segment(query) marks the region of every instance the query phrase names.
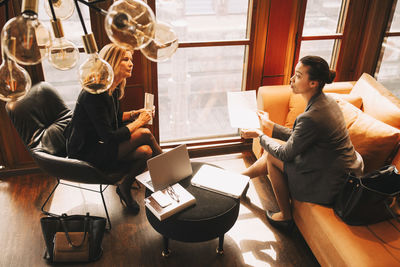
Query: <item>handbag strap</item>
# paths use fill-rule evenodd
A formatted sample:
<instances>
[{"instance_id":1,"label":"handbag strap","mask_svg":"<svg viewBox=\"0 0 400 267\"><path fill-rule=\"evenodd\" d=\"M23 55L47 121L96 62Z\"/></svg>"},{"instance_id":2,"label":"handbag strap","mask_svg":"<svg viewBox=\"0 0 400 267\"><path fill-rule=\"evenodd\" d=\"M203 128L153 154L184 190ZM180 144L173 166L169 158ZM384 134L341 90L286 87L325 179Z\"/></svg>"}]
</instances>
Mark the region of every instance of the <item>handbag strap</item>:
<instances>
[{"instance_id":1,"label":"handbag strap","mask_svg":"<svg viewBox=\"0 0 400 267\"><path fill-rule=\"evenodd\" d=\"M81 247L84 243L87 237L88 229L87 225L89 221L89 216L88 212L84 218L84 236L80 244L78 245L73 244L73 243L70 237L69 232L65 224L64 218L62 218L66 216L61 216L60 219L61 224L68 242L71 247L77 248Z\"/></svg>"},{"instance_id":2,"label":"handbag strap","mask_svg":"<svg viewBox=\"0 0 400 267\"><path fill-rule=\"evenodd\" d=\"M384 201L385 206L386 208L389 212L392 217L399 223L400 223L400 221L398 217L391 208L388 203L389 202ZM394 197L392 202L393 204L393 201L396 201L396 197Z\"/></svg>"}]
</instances>

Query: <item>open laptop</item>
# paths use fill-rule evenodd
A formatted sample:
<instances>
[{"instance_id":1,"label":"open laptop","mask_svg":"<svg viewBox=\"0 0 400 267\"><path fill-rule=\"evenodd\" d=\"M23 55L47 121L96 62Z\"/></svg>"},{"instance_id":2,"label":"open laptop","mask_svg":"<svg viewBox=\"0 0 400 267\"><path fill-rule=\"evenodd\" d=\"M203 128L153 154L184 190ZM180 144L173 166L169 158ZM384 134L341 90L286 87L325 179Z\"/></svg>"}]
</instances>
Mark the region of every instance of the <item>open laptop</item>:
<instances>
[{"instance_id":1,"label":"open laptop","mask_svg":"<svg viewBox=\"0 0 400 267\"><path fill-rule=\"evenodd\" d=\"M189 176L192 175L193 172L188 153L187 148L185 143L179 146L150 159L147 161L148 171L138 176L135 178L148 188L154 192L165 188L169 185L172 185Z\"/></svg>"}]
</instances>

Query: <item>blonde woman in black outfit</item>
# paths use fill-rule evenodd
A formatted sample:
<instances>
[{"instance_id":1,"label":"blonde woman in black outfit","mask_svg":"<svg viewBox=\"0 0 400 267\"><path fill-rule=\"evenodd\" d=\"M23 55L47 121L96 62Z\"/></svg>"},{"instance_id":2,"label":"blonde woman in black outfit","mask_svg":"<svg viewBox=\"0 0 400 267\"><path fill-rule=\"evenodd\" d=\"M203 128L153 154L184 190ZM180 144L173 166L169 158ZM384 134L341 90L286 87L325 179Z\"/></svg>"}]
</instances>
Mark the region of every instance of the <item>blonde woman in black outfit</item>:
<instances>
[{"instance_id":1,"label":"blonde woman in black outfit","mask_svg":"<svg viewBox=\"0 0 400 267\"><path fill-rule=\"evenodd\" d=\"M119 47L113 44L108 44L98 54L111 65L114 72L114 78L112 86L105 92L100 94L92 94L82 90L78 98L71 123L67 134L68 140L67 149L69 157L85 160L102 169L114 169L121 165L128 164L131 171L117 188L117 192L123 204L133 213L139 213L139 204L132 198L130 190L136 176L144 171L146 167L146 160L163 152L151 132L145 126L151 118L152 113L143 109L126 112L120 112L119 100L123 97L127 78L131 76L133 66L132 61L132 52Z\"/></svg>"},{"instance_id":2,"label":"blonde woman in black outfit","mask_svg":"<svg viewBox=\"0 0 400 267\"><path fill-rule=\"evenodd\" d=\"M252 138L259 137L261 145L266 153L242 174L252 177L268 174L280 211L275 213L267 210L267 218L272 225L282 227L291 225L292 221L290 198L302 201L326 205L332 205L349 172L359 175L363 172L363 162L361 156L355 151L350 139L342 113L338 105L334 99L324 94L322 90L326 83L331 83L335 76L335 72L330 70L326 61L319 56L307 56L302 58L296 66L294 75L290 80L290 86L294 94L301 94L307 103L305 111L297 117L292 130L270 121L266 112L259 112L262 129L249 129L243 131L242 136L246 138ZM278 143L271 137L286 141L285 145Z\"/></svg>"}]
</instances>

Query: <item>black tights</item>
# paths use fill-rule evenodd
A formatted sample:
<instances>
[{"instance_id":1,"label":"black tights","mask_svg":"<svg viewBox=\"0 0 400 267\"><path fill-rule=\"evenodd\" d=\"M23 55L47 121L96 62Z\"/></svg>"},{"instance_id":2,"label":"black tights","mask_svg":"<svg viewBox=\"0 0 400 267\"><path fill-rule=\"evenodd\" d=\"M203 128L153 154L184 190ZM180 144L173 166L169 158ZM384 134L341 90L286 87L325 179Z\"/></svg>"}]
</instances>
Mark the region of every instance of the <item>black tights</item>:
<instances>
[{"instance_id":1,"label":"black tights","mask_svg":"<svg viewBox=\"0 0 400 267\"><path fill-rule=\"evenodd\" d=\"M118 160L124 162L131 162L132 164L129 175L125 178L121 184L121 189L124 193L128 193L134 181L136 176L143 172L146 168L146 164L148 159L154 156L161 154L162 150L155 138L150 131L146 128L139 128L131 134L131 138L127 141L120 144L118 151Z\"/></svg>"}]
</instances>

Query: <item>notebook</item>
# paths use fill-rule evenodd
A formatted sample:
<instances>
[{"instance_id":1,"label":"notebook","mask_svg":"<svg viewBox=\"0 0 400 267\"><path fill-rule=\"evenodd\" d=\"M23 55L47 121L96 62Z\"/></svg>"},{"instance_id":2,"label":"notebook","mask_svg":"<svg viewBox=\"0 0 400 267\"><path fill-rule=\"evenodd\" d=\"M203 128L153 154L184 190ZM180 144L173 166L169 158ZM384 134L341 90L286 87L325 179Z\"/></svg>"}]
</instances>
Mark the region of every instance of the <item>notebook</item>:
<instances>
[{"instance_id":1,"label":"notebook","mask_svg":"<svg viewBox=\"0 0 400 267\"><path fill-rule=\"evenodd\" d=\"M145 199L145 206L161 221L195 204L196 200L193 195L184 188L178 183L172 185L174 194L168 193L168 188L162 189L164 190L157 191L150 196ZM156 195L162 195L165 200L165 204L160 204L155 198Z\"/></svg>"},{"instance_id":2,"label":"notebook","mask_svg":"<svg viewBox=\"0 0 400 267\"><path fill-rule=\"evenodd\" d=\"M201 167L191 180L192 185L215 192L235 198L239 198L242 194L249 183L250 177L233 172L229 171L216 167L204 164Z\"/></svg>"},{"instance_id":3,"label":"notebook","mask_svg":"<svg viewBox=\"0 0 400 267\"><path fill-rule=\"evenodd\" d=\"M172 185L193 174L192 168L187 149L186 144L183 144L159 155L150 159L147 161L148 171L141 174L136 177L137 180L143 184L153 192L164 189L169 185Z\"/></svg>"}]
</instances>

